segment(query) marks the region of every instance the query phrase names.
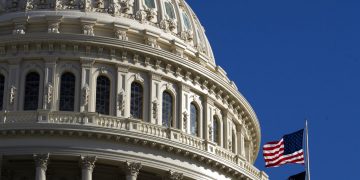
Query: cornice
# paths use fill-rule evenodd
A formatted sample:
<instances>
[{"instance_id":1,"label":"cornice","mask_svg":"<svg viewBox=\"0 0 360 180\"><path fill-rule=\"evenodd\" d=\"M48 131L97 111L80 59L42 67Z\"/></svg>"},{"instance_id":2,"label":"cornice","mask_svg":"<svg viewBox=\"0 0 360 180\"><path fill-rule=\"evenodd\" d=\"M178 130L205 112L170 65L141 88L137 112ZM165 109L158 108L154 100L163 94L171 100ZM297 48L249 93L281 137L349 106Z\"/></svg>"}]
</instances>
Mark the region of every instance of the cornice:
<instances>
[{"instance_id":1,"label":"cornice","mask_svg":"<svg viewBox=\"0 0 360 180\"><path fill-rule=\"evenodd\" d=\"M262 173L251 165L242 160L242 157L235 157L237 163L232 162L224 159L220 159L214 154L201 150L196 149L190 146L178 143L176 141L161 139L151 136L143 136L134 131L124 130L118 130L87 125L56 124L50 123L17 123L13 124L2 124L0 128L0 137L14 137L19 138L23 136L27 138L34 137L46 137L50 139L53 137L78 138L84 138L96 140L103 140L109 142L130 144L150 148L183 157L201 164L203 164L212 169L231 177L235 179L247 177L251 179L259 179ZM109 154L106 158L114 160L114 152L110 152L102 151L101 154ZM86 155L92 155L90 154L97 150L89 149L83 149L82 153L87 151ZM0 151L6 151L1 154L7 155L6 149L0 150ZM72 150L68 146L66 150ZM55 148L58 150L62 146ZM49 147L50 150L53 147Z\"/></svg>"}]
</instances>

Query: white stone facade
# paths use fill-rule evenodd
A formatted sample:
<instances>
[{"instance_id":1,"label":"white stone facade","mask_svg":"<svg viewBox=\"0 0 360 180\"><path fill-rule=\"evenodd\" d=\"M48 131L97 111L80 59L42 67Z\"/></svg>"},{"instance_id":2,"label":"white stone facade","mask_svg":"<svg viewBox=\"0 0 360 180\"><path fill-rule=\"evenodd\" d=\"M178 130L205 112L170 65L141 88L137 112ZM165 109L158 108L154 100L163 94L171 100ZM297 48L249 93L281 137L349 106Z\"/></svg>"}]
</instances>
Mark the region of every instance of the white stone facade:
<instances>
[{"instance_id":1,"label":"white stone facade","mask_svg":"<svg viewBox=\"0 0 360 180\"><path fill-rule=\"evenodd\" d=\"M242 179L267 180L269 176L252 166L258 154L261 137L259 124L256 115L249 104L239 92L235 84L227 78L225 71L215 63L212 51L200 22L185 1L181 0L14 0L8 1L0 0L0 77L0 96L3 96L0 114L0 132L1 178L7 180L29 179L44 180L90 180L125 179L129 180L142 179L217 179ZM71 74L73 85L68 84L73 95L63 99L65 90L63 82L64 74ZM141 88L141 107L135 107L133 83L139 84ZM169 93L171 100L171 107L168 111L169 127L164 127L164 111L168 106L163 93ZM69 97L71 98L70 110L63 110ZM99 77L104 77L108 85L100 85ZM140 117L133 113L140 109ZM36 78L29 78L31 73ZM103 108L104 112L98 110Z\"/></svg>"}]
</instances>

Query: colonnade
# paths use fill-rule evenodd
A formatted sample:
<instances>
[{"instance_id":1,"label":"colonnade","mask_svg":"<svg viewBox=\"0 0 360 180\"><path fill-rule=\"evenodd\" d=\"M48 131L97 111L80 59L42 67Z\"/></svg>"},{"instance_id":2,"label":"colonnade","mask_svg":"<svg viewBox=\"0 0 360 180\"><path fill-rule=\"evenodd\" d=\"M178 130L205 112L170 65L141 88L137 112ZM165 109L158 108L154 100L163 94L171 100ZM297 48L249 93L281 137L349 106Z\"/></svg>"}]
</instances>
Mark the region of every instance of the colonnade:
<instances>
[{"instance_id":1,"label":"colonnade","mask_svg":"<svg viewBox=\"0 0 360 180\"><path fill-rule=\"evenodd\" d=\"M48 154L35 154L33 155L35 166L35 180L46 180L46 173L48 165L50 161L50 155ZM81 180L92 180L93 178L93 173L97 159L97 157L95 156L81 156L79 160L80 161L81 173ZM122 164L121 169L125 171L126 176L126 180L137 180L138 178L139 173L143 166L140 162L131 162L127 161ZM183 174L169 170L164 177L164 180L182 180L183 178ZM2 156L0 154L0 180L1 178L2 160Z\"/></svg>"}]
</instances>

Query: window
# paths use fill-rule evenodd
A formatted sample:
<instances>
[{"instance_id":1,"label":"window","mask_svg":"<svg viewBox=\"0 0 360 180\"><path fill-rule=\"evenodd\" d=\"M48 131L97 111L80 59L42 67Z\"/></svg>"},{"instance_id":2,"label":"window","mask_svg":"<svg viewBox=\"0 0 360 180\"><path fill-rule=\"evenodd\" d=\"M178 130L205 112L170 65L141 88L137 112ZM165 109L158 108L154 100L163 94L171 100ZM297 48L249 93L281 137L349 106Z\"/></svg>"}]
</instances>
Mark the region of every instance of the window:
<instances>
[{"instance_id":1,"label":"window","mask_svg":"<svg viewBox=\"0 0 360 180\"><path fill-rule=\"evenodd\" d=\"M145 5L149 8L155 8L155 1L153 0L145 0Z\"/></svg>"},{"instance_id":2,"label":"window","mask_svg":"<svg viewBox=\"0 0 360 180\"><path fill-rule=\"evenodd\" d=\"M198 120L199 113L197 107L192 103L191 102L190 109L190 130L192 135L196 136L200 135L198 133L198 122L199 118Z\"/></svg>"},{"instance_id":3,"label":"window","mask_svg":"<svg viewBox=\"0 0 360 180\"><path fill-rule=\"evenodd\" d=\"M62 111L74 111L75 90L75 77L72 73L66 72L68 73L64 73L61 77L60 94L60 105L59 110Z\"/></svg>"},{"instance_id":4,"label":"window","mask_svg":"<svg viewBox=\"0 0 360 180\"><path fill-rule=\"evenodd\" d=\"M27 74L25 81L25 89L24 106L23 110L35 110L38 108L39 94L40 77L38 73L36 72L31 72Z\"/></svg>"},{"instance_id":5,"label":"window","mask_svg":"<svg viewBox=\"0 0 360 180\"><path fill-rule=\"evenodd\" d=\"M132 117L138 119L142 119L143 109L143 88L141 84L136 82L133 82L131 86L131 102L130 113Z\"/></svg>"},{"instance_id":6,"label":"window","mask_svg":"<svg viewBox=\"0 0 360 180\"><path fill-rule=\"evenodd\" d=\"M103 76L99 76L97 79L96 94L96 112L103 114L109 115L110 93L110 81L107 77Z\"/></svg>"},{"instance_id":7,"label":"window","mask_svg":"<svg viewBox=\"0 0 360 180\"><path fill-rule=\"evenodd\" d=\"M166 14L170 17L168 18L175 19L175 14L173 6L170 2L165 2L165 6Z\"/></svg>"},{"instance_id":8,"label":"window","mask_svg":"<svg viewBox=\"0 0 360 180\"><path fill-rule=\"evenodd\" d=\"M4 87L5 81L5 79L3 75L0 75L0 110L3 110L3 103L4 93L4 89L5 85Z\"/></svg>"},{"instance_id":9,"label":"window","mask_svg":"<svg viewBox=\"0 0 360 180\"><path fill-rule=\"evenodd\" d=\"M171 127L171 122L173 114L173 98L170 93L169 93L165 91L163 94L162 111L162 125L166 127Z\"/></svg>"},{"instance_id":10,"label":"window","mask_svg":"<svg viewBox=\"0 0 360 180\"><path fill-rule=\"evenodd\" d=\"M185 27L185 30L191 30L191 25L190 20L187 14L183 12L183 14L182 12Z\"/></svg>"},{"instance_id":11,"label":"window","mask_svg":"<svg viewBox=\"0 0 360 180\"><path fill-rule=\"evenodd\" d=\"M219 133L220 135L219 128L219 119L216 117L214 117L213 122L213 140L214 142L219 144L220 140L219 142Z\"/></svg>"}]
</instances>

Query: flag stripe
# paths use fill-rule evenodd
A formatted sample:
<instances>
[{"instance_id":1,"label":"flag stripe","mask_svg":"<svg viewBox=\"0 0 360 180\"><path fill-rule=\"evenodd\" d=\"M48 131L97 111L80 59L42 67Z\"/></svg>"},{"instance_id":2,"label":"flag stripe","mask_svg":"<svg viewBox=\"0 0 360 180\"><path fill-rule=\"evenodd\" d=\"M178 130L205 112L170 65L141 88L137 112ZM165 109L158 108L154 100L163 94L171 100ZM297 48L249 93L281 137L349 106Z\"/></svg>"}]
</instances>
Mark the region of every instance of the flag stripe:
<instances>
[{"instance_id":1,"label":"flag stripe","mask_svg":"<svg viewBox=\"0 0 360 180\"><path fill-rule=\"evenodd\" d=\"M302 146L302 136L301 131L297 131L296 133L289 134L284 136L281 140L277 141L273 141L265 144L263 147L263 154L265 161L266 168L267 167L277 167L284 164L293 163L300 164L304 164L304 152Z\"/></svg>"}]
</instances>

